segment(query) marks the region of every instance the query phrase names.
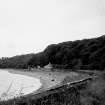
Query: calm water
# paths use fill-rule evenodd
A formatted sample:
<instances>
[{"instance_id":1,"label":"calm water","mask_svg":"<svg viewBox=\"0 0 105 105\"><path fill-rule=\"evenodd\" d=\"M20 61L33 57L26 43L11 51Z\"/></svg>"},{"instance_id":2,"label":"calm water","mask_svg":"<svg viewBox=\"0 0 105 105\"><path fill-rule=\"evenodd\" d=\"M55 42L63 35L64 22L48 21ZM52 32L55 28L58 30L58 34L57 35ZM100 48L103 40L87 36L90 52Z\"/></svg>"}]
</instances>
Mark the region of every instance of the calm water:
<instances>
[{"instance_id":1,"label":"calm water","mask_svg":"<svg viewBox=\"0 0 105 105\"><path fill-rule=\"evenodd\" d=\"M40 80L36 78L33 78L31 77L18 74L14 74L10 73L7 71L0 70L0 100L6 100L16 97L28 94L33 92L34 91L38 90L41 86Z\"/></svg>"}]
</instances>

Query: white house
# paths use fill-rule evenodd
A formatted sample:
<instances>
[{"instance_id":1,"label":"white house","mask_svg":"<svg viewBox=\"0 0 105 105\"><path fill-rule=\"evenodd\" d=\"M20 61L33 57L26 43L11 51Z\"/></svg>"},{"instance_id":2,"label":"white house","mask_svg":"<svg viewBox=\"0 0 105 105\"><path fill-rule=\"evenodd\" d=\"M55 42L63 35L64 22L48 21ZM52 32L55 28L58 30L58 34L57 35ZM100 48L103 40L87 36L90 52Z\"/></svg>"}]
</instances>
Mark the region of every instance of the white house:
<instances>
[{"instance_id":1,"label":"white house","mask_svg":"<svg viewBox=\"0 0 105 105\"><path fill-rule=\"evenodd\" d=\"M49 65L44 66L44 68L49 69L53 68L51 63L47 64Z\"/></svg>"}]
</instances>

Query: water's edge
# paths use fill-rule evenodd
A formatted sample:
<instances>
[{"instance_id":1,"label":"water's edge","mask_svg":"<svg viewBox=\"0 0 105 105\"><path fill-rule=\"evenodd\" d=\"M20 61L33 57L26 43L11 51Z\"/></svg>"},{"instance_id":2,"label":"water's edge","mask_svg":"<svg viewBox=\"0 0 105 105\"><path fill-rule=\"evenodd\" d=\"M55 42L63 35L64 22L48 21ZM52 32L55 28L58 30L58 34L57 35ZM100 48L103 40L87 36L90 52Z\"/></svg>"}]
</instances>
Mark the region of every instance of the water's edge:
<instances>
[{"instance_id":1,"label":"water's edge","mask_svg":"<svg viewBox=\"0 0 105 105\"><path fill-rule=\"evenodd\" d=\"M32 77L26 76L27 75L15 74L8 72L10 71L0 69L0 100L3 101L1 100L6 100L18 97L25 95L30 94L36 91L40 88L42 84L41 85L40 79Z\"/></svg>"}]
</instances>

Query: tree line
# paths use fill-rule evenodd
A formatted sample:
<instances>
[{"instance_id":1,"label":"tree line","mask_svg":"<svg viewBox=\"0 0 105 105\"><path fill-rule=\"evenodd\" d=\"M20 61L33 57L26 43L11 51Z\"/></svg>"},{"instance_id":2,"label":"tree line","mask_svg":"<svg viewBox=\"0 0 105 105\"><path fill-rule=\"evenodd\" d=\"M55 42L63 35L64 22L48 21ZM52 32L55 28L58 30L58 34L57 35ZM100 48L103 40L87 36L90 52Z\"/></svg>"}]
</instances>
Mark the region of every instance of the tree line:
<instances>
[{"instance_id":1,"label":"tree line","mask_svg":"<svg viewBox=\"0 0 105 105\"><path fill-rule=\"evenodd\" d=\"M39 53L36 55L29 61L31 65L40 65L44 66L45 65L49 62L53 65L53 67L57 68L70 69L76 69L98 70L104 70L105 68L105 36L101 36L101 37L91 39L87 39L72 41L64 42L62 43L49 45L43 52ZM40 59L39 62L41 63L36 62L39 60L36 59Z\"/></svg>"},{"instance_id":2,"label":"tree line","mask_svg":"<svg viewBox=\"0 0 105 105\"><path fill-rule=\"evenodd\" d=\"M1 67L8 68L8 67L15 68L27 68L28 66L32 67L36 67L38 66L43 67L49 63L50 62L54 68L72 69L75 70L79 69L98 70L104 70L105 68L105 37L104 35L102 36L97 38L87 39L72 41L65 42L56 44L52 44L48 46L47 46L45 50L36 54L23 55L19 56L11 57L13 58L0 59L0 69Z\"/></svg>"},{"instance_id":3,"label":"tree line","mask_svg":"<svg viewBox=\"0 0 105 105\"><path fill-rule=\"evenodd\" d=\"M13 68L20 69L24 69L28 68L28 61L35 55L33 54L27 54L25 55L20 55L12 57L2 57L0 60L0 68Z\"/></svg>"}]
</instances>

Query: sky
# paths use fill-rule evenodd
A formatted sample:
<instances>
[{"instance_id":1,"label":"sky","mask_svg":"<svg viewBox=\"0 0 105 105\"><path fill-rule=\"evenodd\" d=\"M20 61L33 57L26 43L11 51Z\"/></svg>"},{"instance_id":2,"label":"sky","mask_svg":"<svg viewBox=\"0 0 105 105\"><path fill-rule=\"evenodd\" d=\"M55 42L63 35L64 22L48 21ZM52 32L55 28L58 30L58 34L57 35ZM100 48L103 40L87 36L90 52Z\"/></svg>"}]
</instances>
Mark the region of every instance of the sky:
<instances>
[{"instance_id":1,"label":"sky","mask_svg":"<svg viewBox=\"0 0 105 105\"><path fill-rule=\"evenodd\" d=\"M36 53L42 51L50 44L54 44L66 41L82 39L87 38L91 38L98 37L102 35L105 35L105 0L0 0L0 57L9 57L22 54L32 53Z\"/></svg>"}]
</instances>

